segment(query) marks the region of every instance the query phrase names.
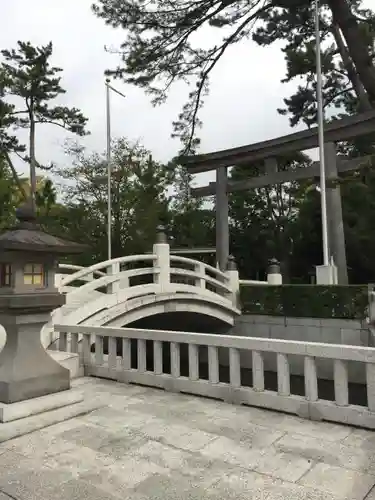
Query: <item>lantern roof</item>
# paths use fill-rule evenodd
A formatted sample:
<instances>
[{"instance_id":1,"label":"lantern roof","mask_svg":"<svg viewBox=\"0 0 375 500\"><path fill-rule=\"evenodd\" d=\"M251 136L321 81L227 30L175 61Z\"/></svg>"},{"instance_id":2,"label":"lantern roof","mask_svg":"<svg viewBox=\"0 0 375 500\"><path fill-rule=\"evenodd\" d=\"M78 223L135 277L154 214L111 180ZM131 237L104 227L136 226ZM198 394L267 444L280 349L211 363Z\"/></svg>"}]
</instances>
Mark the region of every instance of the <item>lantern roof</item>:
<instances>
[{"instance_id":1,"label":"lantern roof","mask_svg":"<svg viewBox=\"0 0 375 500\"><path fill-rule=\"evenodd\" d=\"M29 202L16 210L16 216L18 220L15 226L0 235L0 250L17 251L23 251L38 252L52 254L66 254L81 253L88 249L87 245L77 243L57 237L45 232L38 223L36 214Z\"/></svg>"}]
</instances>

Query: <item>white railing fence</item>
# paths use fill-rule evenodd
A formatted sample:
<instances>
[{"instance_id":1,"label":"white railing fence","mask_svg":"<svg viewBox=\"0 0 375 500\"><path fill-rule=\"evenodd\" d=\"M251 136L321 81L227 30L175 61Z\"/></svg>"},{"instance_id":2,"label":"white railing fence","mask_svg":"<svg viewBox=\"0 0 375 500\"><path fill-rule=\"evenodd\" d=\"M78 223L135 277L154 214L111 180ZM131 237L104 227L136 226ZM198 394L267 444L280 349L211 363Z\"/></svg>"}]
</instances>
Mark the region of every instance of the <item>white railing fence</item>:
<instances>
[{"instance_id":1,"label":"white railing fence","mask_svg":"<svg viewBox=\"0 0 375 500\"><path fill-rule=\"evenodd\" d=\"M73 274L88 268L85 267L71 264L59 263L57 271L55 275L55 287L60 288L63 281ZM92 273L84 276L81 281L83 282L92 281L93 277ZM94 274L98 277L104 274L100 271L94 272Z\"/></svg>"},{"instance_id":2,"label":"white railing fence","mask_svg":"<svg viewBox=\"0 0 375 500\"><path fill-rule=\"evenodd\" d=\"M240 286L244 286L263 285L274 285L274 283L270 283L267 279L267 281L258 280L254 280L241 279L239 280L239 284Z\"/></svg>"},{"instance_id":3,"label":"white railing fence","mask_svg":"<svg viewBox=\"0 0 375 500\"><path fill-rule=\"evenodd\" d=\"M86 375L97 376L124 382L144 385L220 399L229 402L254 406L286 412L315 420L326 420L375 429L375 348L293 341L182 332L103 327L55 325L55 331L59 333L59 350L79 353ZM366 394L363 406L352 404L349 399L348 366L351 362L363 363L366 373ZM318 393L317 359L322 358L332 361L334 376L334 400L328 400ZM292 394L289 361L290 356L301 356L304 361L304 396ZM274 389L267 388L265 381L264 358L267 354L275 356L277 363L277 383ZM252 380L249 387L244 381L244 372L241 368L243 356L250 356L252 360ZM223 381L223 366L218 362L227 356L228 378ZM208 368L206 378L202 372L202 359ZM171 369L166 369L165 352L166 348ZM188 366L186 375L182 374L183 366L182 360Z\"/></svg>"},{"instance_id":4,"label":"white railing fence","mask_svg":"<svg viewBox=\"0 0 375 500\"><path fill-rule=\"evenodd\" d=\"M276 260L272 260L267 273L267 281L255 280L243 279L239 279L239 285L245 286L260 285L272 285L277 286L282 285L282 276L279 263L278 264Z\"/></svg>"},{"instance_id":5,"label":"white railing fence","mask_svg":"<svg viewBox=\"0 0 375 500\"><path fill-rule=\"evenodd\" d=\"M61 292L69 293L73 300L73 295L88 294L94 291L111 294L125 288L136 288L135 294L139 295L140 287L147 293L184 291L214 295L230 301L233 305L237 304L239 284L238 273L236 269L223 272L211 266L196 260L170 254L169 243L156 243L153 247L153 253L144 255L134 255L117 258L96 264L86 268L80 268L75 272L61 278L59 286ZM72 265L68 268L73 270Z\"/></svg>"}]
</instances>

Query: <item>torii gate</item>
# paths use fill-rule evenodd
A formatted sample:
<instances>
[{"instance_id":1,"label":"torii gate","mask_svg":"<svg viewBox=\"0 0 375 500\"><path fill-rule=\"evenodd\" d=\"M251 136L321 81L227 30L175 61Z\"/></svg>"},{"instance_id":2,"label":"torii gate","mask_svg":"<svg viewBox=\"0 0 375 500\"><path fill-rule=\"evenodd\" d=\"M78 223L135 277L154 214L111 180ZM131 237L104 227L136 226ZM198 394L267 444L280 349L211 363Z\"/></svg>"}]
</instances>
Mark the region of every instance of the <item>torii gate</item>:
<instances>
[{"instance_id":1,"label":"torii gate","mask_svg":"<svg viewBox=\"0 0 375 500\"><path fill-rule=\"evenodd\" d=\"M298 169L291 171L278 171L277 158L286 154L312 149L318 147L318 128L314 127L308 130L245 146L199 155L180 157L180 163L192 174L216 170L216 181L206 186L192 189L192 196L199 197L216 195L216 246L217 258L220 269L224 270L228 261L229 249L228 192L247 190L304 179L319 177L319 165L316 161L311 167ZM325 125L324 135L325 139L326 169L327 180L335 181L340 173L355 170L367 163L372 157L364 157L351 160L343 160L336 155L336 142L352 139L375 131L375 111L371 111L334 121ZM327 188L327 209L330 253L338 269L338 280L341 285L348 282L340 184L328 183ZM227 169L231 166L250 164L263 159L265 166L265 174L258 177L253 177L244 181L228 182Z\"/></svg>"}]
</instances>

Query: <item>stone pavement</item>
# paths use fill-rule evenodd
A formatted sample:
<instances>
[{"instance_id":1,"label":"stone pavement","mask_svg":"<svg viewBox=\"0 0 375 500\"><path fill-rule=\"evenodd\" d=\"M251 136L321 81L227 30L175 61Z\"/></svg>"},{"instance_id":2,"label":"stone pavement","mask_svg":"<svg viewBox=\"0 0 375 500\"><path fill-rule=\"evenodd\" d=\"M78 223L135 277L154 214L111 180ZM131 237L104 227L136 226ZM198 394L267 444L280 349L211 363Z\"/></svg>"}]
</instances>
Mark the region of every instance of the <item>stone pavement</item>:
<instances>
[{"instance_id":1,"label":"stone pavement","mask_svg":"<svg viewBox=\"0 0 375 500\"><path fill-rule=\"evenodd\" d=\"M91 413L0 444L0 500L202 500L340 500L375 500L375 433L333 424L312 422L283 414L245 407L240 407L192 396L169 393L153 389L84 377L75 382L85 393L86 397L101 401L103 407Z\"/></svg>"}]
</instances>

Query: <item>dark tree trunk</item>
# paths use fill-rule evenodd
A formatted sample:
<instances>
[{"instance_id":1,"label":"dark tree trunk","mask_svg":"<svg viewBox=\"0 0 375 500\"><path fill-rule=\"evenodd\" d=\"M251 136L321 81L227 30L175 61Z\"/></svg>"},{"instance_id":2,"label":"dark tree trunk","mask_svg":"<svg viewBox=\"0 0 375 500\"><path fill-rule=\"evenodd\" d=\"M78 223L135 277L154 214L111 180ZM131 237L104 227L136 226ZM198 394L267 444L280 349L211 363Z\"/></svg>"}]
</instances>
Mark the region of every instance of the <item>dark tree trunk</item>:
<instances>
[{"instance_id":1,"label":"dark tree trunk","mask_svg":"<svg viewBox=\"0 0 375 500\"><path fill-rule=\"evenodd\" d=\"M347 0L326 0L332 12L334 22L339 26L345 39L349 54L355 66L360 79L373 106L375 105L375 68L372 61L367 44L362 35L359 24L351 11L350 6Z\"/></svg>"},{"instance_id":2,"label":"dark tree trunk","mask_svg":"<svg viewBox=\"0 0 375 500\"><path fill-rule=\"evenodd\" d=\"M359 77L355 67L349 55L348 50L342 37L341 31L337 24L333 24L332 29L332 33L333 35L344 65L348 75L348 77L352 84L355 92L358 98L359 104L359 111L363 112L371 110L372 108L369 98Z\"/></svg>"},{"instance_id":3,"label":"dark tree trunk","mask_svg":"<svg viewBox=\"0 0 375 500\"><path fill-rule=\"evenodd\" d=\"M35 143L35 125L34 116L31 110L29 114L30 118L29 146L30 166L30 197L32 205L33 210L36 210L36 193L37 189L36 168Z\"/></svg>"}]
</instances>

